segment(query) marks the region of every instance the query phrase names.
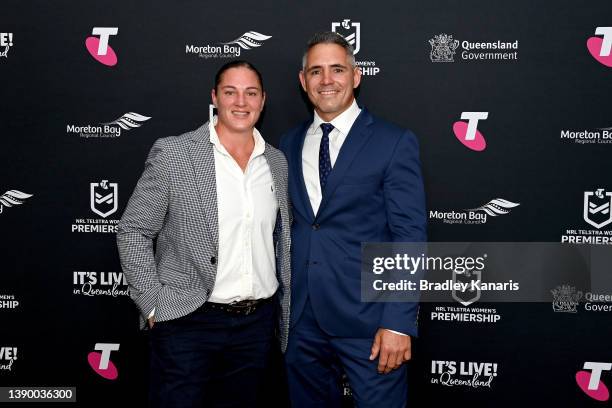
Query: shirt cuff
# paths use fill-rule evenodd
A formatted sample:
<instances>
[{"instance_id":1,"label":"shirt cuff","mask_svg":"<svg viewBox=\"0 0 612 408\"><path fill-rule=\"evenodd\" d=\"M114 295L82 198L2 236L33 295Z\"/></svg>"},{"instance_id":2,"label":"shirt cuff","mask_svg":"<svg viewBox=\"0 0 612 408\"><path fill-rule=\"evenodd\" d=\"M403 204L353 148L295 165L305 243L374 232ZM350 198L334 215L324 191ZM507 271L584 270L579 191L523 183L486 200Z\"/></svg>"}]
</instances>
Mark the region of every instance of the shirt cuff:
<instances>
[{"instance_id":1,"label":"shirt cuff","mask_svg":"<svg viewBox=\"0 0 612 408\"><path fill-rule=\"evenodd\" d=\"M407 334L396 331L388 329L383 329L393 333L403 336L410 336Z\"/></svg>"},{"instance_id":2,"label":"shirt cuff","mask_svg":"<svg viewBox=\"0 0 612 408\"><path fill-rule=\"evenodd\" d=\"M153 318L155 313L155 309L154 307L148 316L148 319L152 318L152 316Z\"/></svg>"}]
</instances>

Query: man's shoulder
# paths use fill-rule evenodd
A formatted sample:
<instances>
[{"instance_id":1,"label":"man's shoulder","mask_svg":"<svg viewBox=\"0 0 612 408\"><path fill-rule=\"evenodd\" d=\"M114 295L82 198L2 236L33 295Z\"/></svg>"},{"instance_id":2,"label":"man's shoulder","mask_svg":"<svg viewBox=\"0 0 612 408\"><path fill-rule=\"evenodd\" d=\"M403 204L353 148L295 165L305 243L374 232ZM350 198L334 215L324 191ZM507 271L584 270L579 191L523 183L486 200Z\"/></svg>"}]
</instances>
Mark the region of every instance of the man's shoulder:
<instances>
[{"instance_id":1,"label":"man's shoulder","mask_svg":"<svg viewBox=\"0 0 612 408\"><path fill-rule=\"evenodd\" d=\"M371 118L371 124L375 129L379 131L383 131L387 133L395 134L412 133L410 130L394 122L378 116L368 112Z\"/></svg>"},{"instance_id":2,"label":"man's shoulder","mask_svg":"<svg viewBox=\"0 0 612 408\"><path fill-rule=\"evenodd\" d=\"M396 123L372 114L366 111L367 115L369 115L369 125L372 131L380 138L396 141L402 137L407 137L412 139L416 139L415 134L411 130Z\"/></svg>"}]
</instances>

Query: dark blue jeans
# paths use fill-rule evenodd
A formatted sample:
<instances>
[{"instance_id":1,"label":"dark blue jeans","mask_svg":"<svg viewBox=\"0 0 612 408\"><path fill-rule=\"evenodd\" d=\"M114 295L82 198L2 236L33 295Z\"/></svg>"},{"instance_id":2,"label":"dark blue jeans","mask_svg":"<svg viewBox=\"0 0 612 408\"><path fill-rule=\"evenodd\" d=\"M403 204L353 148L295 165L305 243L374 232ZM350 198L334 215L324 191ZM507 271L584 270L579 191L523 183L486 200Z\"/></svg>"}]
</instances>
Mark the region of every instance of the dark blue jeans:
<instances>
[{"instance_id":1,"label":"dark blue jeans","mask_svg":"<svg viewBox=\"0 0 612 408\"><path fill-rule=\"evenodd\" d=\"M258 402L258 391L265 376L266 367L273 342L276 302L273 300L262 305L254 312L247 316L211 309L205 305L188 315L172 321L156 322L150 334L151 357L149 394L150 406L162 408L197 407L249 407L256 406Z\"/></svg>"}]
</instances>

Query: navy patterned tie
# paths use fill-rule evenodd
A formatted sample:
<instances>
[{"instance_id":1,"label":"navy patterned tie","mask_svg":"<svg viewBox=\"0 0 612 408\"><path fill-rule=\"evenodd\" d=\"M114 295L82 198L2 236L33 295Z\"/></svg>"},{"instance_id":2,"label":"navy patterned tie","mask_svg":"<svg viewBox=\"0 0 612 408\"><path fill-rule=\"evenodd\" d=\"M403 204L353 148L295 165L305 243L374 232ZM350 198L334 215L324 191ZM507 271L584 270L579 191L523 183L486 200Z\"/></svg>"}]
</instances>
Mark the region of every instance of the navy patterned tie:
<instances>
[{"instance_id":1,"label":"navy patterned tie","mask_svg":"<svg viewBox=\"0 0 612 408\"><path fill-rule=\"evenodd\" d=\"M329 123L323 123L319 126L321 126L323 133L320 145L319 154L319 175L321 188L321 192L323 192L329 175L332 169L329 148L329 136L330 132L334 129L333 125Z\"/></svg>"}]
</instances>

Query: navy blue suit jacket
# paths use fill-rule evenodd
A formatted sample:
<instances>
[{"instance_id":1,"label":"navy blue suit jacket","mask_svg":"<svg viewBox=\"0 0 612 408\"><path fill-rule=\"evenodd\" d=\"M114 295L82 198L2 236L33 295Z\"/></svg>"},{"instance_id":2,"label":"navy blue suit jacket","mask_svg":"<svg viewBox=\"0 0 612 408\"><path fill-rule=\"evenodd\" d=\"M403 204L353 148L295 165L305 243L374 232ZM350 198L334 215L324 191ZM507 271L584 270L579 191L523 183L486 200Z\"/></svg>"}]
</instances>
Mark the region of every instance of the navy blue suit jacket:
<instances>
[{"instance_id":1,"label":"navy blue suit jacket","mask_svg":"<svg viewBox=\"0 0 612 408\"><path fill-rule=\"evenodd\" d=\"M422 242L426 240L426 212L417 141L413 133L373 116L363 108L343 144L324 190L318 213L314 214L309 200L302 173L302 150L306 132L312 121L308 121L288 132L282 137L280 147L286 156L289 166L289 191L294 218L292 229L292 285L291 326L298 321L308 296L320 327L330 335L342 337L373 337L379 327L414 335L418 334L416 324L418 303L361 303L360 268L362 242Z\"/></svg>"}]
</instances>

